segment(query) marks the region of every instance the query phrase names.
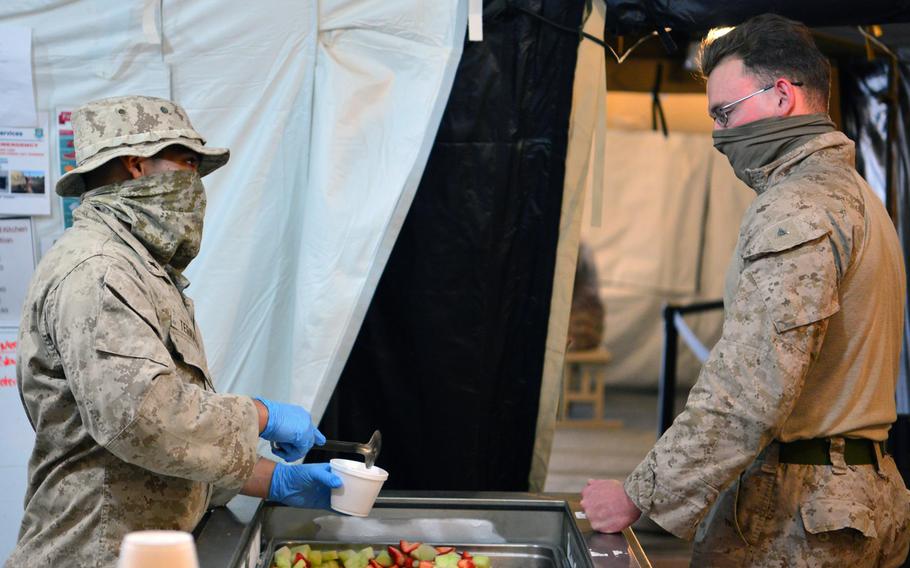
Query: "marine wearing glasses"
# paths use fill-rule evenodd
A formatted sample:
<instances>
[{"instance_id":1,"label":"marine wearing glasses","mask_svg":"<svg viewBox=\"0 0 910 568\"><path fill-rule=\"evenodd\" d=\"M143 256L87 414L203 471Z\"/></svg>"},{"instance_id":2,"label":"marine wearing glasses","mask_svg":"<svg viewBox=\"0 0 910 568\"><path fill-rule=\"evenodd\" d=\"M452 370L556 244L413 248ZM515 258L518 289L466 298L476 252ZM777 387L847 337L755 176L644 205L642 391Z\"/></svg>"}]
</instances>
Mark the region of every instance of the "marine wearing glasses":
<instances>
[{"instance_id":1,"label":"marine wearing glasses","mask_svg":"<svg viewBox=\"0 0 910 568\"><path fill-rule=\"evenodd\" d=\"M774 87L774 83L734 101L714 109L709 112L709 116L721 127L726 127L729 121L729 117L731 110L741 103L750 98L770 90ZM790 84L798 87L803 86L802 82L795 81Z\"/></svg>"}]
</instances>

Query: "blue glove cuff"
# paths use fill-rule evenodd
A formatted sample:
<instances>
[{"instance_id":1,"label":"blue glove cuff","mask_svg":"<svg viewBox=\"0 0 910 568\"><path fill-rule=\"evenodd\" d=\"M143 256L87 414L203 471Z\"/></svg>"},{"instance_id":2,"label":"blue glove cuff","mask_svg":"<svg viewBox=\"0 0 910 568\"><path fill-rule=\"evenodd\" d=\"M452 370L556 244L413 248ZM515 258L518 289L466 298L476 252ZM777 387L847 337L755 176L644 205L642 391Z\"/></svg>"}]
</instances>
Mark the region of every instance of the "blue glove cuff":
<instances>
[{"instance_id":1,"label":"blue glove cuff","mask_svg":"<svg viewBox=\"0 0 910 568\"><path fill-rule=\"evenodd\" d=\"M290 466L280 463L277 463L273 472L268 494L268 500L272 501L281 502L287 494L287 488L286 486L288 481L284 470Z\"/></svg>"},{"instance_id":2,"label":"blue glove cuff","mask_svg":"<svg viewBox=\"0 0 910 568\"><path fill-rule=\"evenodd\" d=\"M267 439L274 434L274 421L275 409L273 403L266 399L259 397L254 397L254 400L258 401L266 407L268 414L267 423L260 435L261 438Z\"/></svg>"}]
</instances>

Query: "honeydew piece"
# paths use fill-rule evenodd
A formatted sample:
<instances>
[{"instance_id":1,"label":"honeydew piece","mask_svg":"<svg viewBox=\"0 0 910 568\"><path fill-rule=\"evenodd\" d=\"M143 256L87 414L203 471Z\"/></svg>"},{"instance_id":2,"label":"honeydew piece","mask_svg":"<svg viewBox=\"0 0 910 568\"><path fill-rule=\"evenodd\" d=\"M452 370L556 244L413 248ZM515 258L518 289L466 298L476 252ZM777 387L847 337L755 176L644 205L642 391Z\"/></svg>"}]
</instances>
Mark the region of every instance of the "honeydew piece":
<instances>
[{"instance_id":1,"label":"honeydew piece","mask_svg":"<svg viewBox=\"0 0 910 568\"><path fill-rule=\"evenodd\" d=\"M274 563L277 568L291 568L291 553L289 547L283 546L276 550L273 557Z\"/></svg>"},{"instance_id":2,"label":"honeydew piece","mask_svg":"<svg viewBox=\"0 0 910 568\"><path fill-rule=\"evenodd\" d=\"M476 568L491 568L491 559L487 556L480 555L473 557L474 564Z\"/></svg>"},{"instance_id":3,"label":"honeydew piece","mask_svg":"<svg viewBox=\"0 0 910 568\"><path fill-rule=\"evenodd\" d=\"M358 553L367 560L375 558L375 550L371 547L366 547L361 549Z\"/></svg>"},{"instance_id":4,"label":"honeydew piece","mask_svg":"<svg viewBox=\"0 0 910 568\"><path fill-rule=\"evenodd\" d=\"M343 561L344 568L366 568L368 564L368 560L356 552L351 551L353 554L348 555L347 559Z\"/></svg>"},{"instance_id":5,"label":"honeydew piece","mask_svg":"<svg viewBox=\"0 0 910 568\"><path fill-rule=\"evenodd\" d=\"M423 561L432 561L436 558L437 554L435 547L425 544L420 544L415 550L410 553L410 555L418 560Z\"/></svg>"},{"instance_id":6,"label":"honeydew piece","mask_svg":"<svg viewBox=\"0 0 910 568\"><path fill-rule=\"evenodd\" d=\"M309 561L309 554L312 548L307 544L295 546L290 548L290 559L296 558L296 554L300 553Z\"/></svg>"},{"instance_id":7,"label":"honeydew piece","mask_svg":"<svg viewBox=\"0 0 910 568\"><path fill-rule=\"evenodd\" d=\"M440 555L435 558L435 561L437 568L457 568L457 563L462 557L454 552L451 552L444 555Z\"/></svg>"},{"instance_id":8,"label":"honeydew piece","mask_svg":"<svg viewBox=\"0 0 910 568\"><path fill-rule=\"evenodd\" d=\"M387 551L383 550L378 553L375 558L376 562L385 568L393 567L394 563L391 557Z\"/></svg>"}]
</instances>

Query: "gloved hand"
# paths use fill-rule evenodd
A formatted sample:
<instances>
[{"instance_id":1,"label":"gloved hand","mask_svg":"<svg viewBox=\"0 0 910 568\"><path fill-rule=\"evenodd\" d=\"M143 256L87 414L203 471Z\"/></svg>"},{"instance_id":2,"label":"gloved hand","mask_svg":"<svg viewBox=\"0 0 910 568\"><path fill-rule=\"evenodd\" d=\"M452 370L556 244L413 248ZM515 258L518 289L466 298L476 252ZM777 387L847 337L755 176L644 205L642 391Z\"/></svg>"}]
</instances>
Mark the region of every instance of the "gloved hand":
<instances>
[{"instance_id":1,"label":"gloved hand","mask_svg":"<svg viewBox=\"0 0 910 568\"><path fill-rule=\"evenodd\" d=\"M317 463L292 465L277 463L273 473L268 495L269 500L276 501L293 507L314 508L329 508L331 489L341 487L343 482L338 476L331 472L331 466L327 463Z\"/></svg>"},{"instance_id":2,"label":"gloved hand","mask_svg":"<svg viewBox=\"0 0 910 568\"><path fill-rule=\"evenodd\" d=\"M292 462L302 458L314 445L323 445L326 441L325 437L316 427L313 423L310 414L300 406L271 401L260 398L255 398L268 409L268 421L260 437L272 442L272 452L286 461Z\"/></svg>"}]
</instances>

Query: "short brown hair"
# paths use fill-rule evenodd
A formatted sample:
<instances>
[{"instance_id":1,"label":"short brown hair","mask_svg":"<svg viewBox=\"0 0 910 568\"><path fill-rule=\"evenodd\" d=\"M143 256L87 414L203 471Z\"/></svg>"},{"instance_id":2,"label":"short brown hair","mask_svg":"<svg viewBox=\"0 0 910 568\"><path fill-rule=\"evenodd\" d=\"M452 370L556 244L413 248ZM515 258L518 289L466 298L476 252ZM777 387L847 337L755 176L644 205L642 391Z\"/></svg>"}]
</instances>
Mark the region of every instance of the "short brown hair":
<instances>
[{"instance_id":1,"label":"short brown hair","mask_svg":"<svg viewBox=\"0 0 910 568\"><path fill-rule=\"evenodd\" d=\"M807 26L775 14L763 14L752 18L734 28L728 33L712 40L710 33L702 42L699 54L699 66L702 77L707 78L717 65L729 57L741 58L746 70L764 82L771 83L781 76L793 81L802 82L808 99L821 109L827 110L829 97L831 69L830 63L817 47Z\"/></svg>"}]
</instances>

